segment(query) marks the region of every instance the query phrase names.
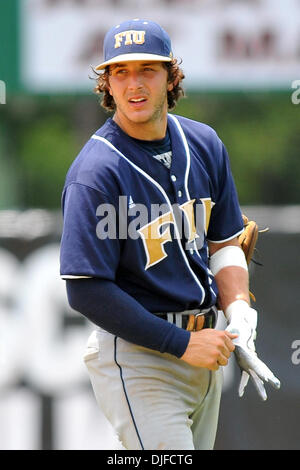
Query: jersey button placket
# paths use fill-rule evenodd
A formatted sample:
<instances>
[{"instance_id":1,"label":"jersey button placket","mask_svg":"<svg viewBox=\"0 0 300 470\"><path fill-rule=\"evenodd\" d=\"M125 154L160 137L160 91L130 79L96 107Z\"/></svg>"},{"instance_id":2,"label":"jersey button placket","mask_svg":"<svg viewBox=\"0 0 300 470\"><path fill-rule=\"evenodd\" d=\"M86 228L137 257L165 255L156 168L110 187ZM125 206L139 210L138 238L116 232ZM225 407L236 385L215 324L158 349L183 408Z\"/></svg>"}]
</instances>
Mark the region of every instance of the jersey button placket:
<instances>
[{"instance_id":1,"label":"jersey button placket","mask_svg":"<svg viewBox=\"0 0 300 470\"><path fill-rule=\"evenodd\" d=\"M171 177L172 182L174 183L178 180L177 179L176 175L172 174ZM181 190L178 190L177 193L177 195L180 199L183 195L183 194ZM175 187L177 186L175 185L174 185ZM177 190L177 188L175 189Z\"/></svg>"}]
</instances>

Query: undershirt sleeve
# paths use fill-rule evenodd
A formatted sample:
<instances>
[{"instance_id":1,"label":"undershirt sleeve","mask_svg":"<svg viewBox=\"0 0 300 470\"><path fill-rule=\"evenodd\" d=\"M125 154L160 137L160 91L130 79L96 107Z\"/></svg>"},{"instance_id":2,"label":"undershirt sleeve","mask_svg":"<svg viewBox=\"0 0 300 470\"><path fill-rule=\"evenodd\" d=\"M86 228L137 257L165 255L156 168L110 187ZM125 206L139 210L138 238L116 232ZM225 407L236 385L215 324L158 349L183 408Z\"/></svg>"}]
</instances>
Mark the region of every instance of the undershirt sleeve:
<instances>
[{"instance_id":1,"label":"undershirt sleeve","mask_svg":"<svg viewBox=\"0 0 300 470\"><path fill-rule=\"evenodd\" d=\"M187 347L190 337L190 332L174 325L165 320L158 317L148 311L136 300L121 289L112 281L96 278L86 279L66 280L67 293L70 306L75 310L81 313L93 323L114 335L118 336L129 342L164 353L165 352L173 355L179 358L183 355Z\"/></svg>"}]
</instances>

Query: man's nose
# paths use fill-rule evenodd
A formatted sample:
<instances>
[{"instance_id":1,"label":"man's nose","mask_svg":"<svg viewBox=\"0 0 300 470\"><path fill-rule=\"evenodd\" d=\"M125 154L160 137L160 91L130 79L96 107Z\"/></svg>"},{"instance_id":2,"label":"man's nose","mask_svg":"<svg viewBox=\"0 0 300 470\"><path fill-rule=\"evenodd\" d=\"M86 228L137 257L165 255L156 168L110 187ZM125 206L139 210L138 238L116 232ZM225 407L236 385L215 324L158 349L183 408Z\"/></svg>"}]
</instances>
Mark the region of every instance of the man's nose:
<instances>
[{"instance_id":1,"label":"man's nose","mask_svg":"<svg viewBox=\"0 0 300 470\"><path fill-rule=\"evenodd\" d=\"M131 72L129 76L128 88L133 90L136 89L143 87L142 76L139 72L133 71L135 72Z\"/></svg>"}]
</instances>

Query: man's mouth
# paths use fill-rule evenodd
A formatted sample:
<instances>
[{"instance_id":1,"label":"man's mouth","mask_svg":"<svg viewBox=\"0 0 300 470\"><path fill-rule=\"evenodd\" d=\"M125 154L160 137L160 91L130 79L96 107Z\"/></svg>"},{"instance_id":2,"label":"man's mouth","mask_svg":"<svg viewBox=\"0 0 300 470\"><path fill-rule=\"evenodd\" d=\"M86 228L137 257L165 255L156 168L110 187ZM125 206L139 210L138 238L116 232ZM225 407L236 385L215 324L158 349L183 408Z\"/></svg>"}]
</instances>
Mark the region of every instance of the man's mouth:
<instances>
[{"instance_id":1,"label":"man's mouth","mask_svg":"<svg viewBox=\"0 0 300 470\"><path fill-rule=\"evenodd\" d=\"M132 98L134 99L129 100L133 102L138 102L145 101L145 99L143 98L137 98L139 99Z\"/></svg>"},{"instance_id":2,"label":"man's mouth","mask_svg":"<svg viewBox=\"0 0 300 470\"><path fill-rule=\"evenodd\" d=\"M132 97L134 98L130 98L129 101L131 103L142 103L146 101L146 98L144 97L136 97L138 98Z\"/></svg>"}]
</instances>

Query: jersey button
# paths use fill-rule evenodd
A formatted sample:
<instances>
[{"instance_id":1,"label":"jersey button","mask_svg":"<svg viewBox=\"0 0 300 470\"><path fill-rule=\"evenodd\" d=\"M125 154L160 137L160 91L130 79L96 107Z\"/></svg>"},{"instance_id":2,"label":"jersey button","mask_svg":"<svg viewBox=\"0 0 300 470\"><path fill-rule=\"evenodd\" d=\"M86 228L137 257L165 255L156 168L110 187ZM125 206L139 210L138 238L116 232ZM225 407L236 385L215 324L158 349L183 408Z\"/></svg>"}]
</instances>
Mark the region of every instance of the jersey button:
<instances>
[{"instance_id":1,"label":"jersey button","mask_svg":"<svg viewBox=\"0 0 300 470\"><path fill-rule=\"evenodd\" d=\"M171 179L174 183L177 179L175 175L171 175Z\"/></svg>"},{"instance_id":2,"label":"jersey button","mask_svg":"<svg viewBox=\"0 0 300 470\"><path fill-rule=\"evenodd\" d=\"M178 193L178 197L182 197L182 191L179 190Z\"/></svg>"}]
</instances>

